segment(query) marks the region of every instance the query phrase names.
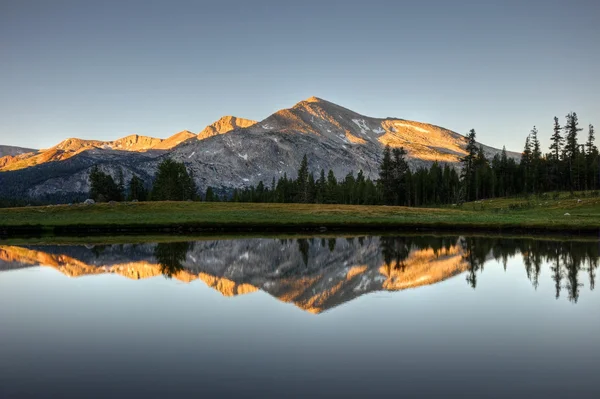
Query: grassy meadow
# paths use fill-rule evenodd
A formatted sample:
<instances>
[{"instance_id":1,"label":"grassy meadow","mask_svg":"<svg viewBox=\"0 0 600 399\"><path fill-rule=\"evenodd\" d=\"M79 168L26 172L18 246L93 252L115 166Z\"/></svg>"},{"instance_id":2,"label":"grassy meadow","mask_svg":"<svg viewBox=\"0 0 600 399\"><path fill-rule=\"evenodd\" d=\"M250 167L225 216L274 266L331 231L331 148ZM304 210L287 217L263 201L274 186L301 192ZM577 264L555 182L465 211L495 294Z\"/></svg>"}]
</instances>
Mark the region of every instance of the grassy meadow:
<instances>
[{"instance_id":1,"label":"grassy meadow","mask_svg":"<svg viewBox=\"0 0 600 399\"><path fill-rule=\"evenodd\" d=\"M198 231L236 231L245 230L300 231L314 229L393 229L485 230L490 231L520 230L553 231L592 231L600 229L600 197L582 194L573 196L565 194L539 197L498 199L479 201L456 206L437 208L411 208L407 207L296 204L175 202L150 202L84 205L80 204L0 209L0 233L7 235L18 233L39 232L51 234L70 234L82 232L115 232Z\"/></svg>"}]
</instances>

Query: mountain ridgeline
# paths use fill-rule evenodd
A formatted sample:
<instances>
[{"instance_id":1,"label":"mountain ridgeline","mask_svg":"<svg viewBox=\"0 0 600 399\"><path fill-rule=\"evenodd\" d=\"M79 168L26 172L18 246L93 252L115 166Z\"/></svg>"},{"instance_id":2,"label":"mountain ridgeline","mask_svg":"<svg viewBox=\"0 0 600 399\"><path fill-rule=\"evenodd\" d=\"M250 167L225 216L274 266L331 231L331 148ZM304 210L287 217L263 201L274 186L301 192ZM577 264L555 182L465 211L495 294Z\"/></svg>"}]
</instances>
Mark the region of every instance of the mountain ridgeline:
<instances>
[{"instance_id":1,"label":"mountain ridgeline","mask_svg":"<svg viewBox=\"0 0 600 399\"><path fill-rule=\"evenodd\" d=\"M90 191L90 172L94 166L117 179L121 175L128 182L134 175L149 187L161 162L168 158L183 163L194 177L195 184L203 194L209 186L217 193L231 195L234 189L242 190L288 176L293 178L300 167L304 155L309 154L308 172L318 175L321 170L332 171L334 176L341 180L350 173L356 174L362 169L365 179L378 179L383 152L386 145L392 148L404 148L406 162L412 171L437 163L459 168L461 158L465 156L468 142L465 136L437 126L394 118L370 118L316 97L312 97L288 109L281 110L259 122L233 117L224 117L196 134L185 130L165 140L135 135L111 142L73 139L69 139L47 150L32 151L0 158L0 198L14 198L54 202L70 202L84 198ZM477 143L489 159L502 151ZM518 159L520 154L507 152L508 159Z\"/></svg>"}]
</instances>

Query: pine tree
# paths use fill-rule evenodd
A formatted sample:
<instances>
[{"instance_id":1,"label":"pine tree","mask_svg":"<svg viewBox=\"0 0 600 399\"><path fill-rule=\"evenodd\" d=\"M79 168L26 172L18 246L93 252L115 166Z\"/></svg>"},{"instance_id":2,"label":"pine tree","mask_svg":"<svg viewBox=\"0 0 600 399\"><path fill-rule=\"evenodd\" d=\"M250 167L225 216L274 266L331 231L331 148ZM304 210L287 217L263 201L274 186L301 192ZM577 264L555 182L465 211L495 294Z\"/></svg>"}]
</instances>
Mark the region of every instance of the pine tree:
<instances>
[{"instance_id":1,"label":"pine tree","mask_svg":"<svg viewBox=\"0 0 600 399\"><path fill-rule=\"evenodd\" d=\"M206 190L205 197L205 201L208 202L214 202L215 200L215 195L212 187L210 186L208 186Z\"/></svg>"},{"instance_id":2,"label":"pine tree","mask_svg":"<svg viewBox=\"0 0 600 399\"><path fill-rule=\"evenodd\" d=\"M591 123L589 126L588 135L588 139L586 143L586 155L589 156L593 156L597 154L598 154L598 149L595 144L595 134L594 127Z\"/></svg>"},{"instance_id":3,"label":"pine tree","mask_svg":"<svg viewBox=\"0 0 600 399\"><path fill-rule=\"evenodd\" d=\"M467 137L468 142L466 148L467 154L461 158L462 167L461 176L464 192L464 199L468 201L475 199L475 175L474 164L478 149L476 141L476 133L474 129L471 129Z\"/></svg>"},{"instance_id":4,"label":"pine tree","mask_svg":"<svg viewBox=\"0 0 600 399\"><path fill-rule=\"evenodd\" d=\"M586 143L586 161L587 177L586 181L588 188L595 190L599 187L600 173L600 160L599 153L598 149L595 144L595 137L594 126L590 123L588 133L588 139Z\"/></svg>"},{"instance_id":5,"label":"pine tree","mask_svg":"<svg viewBox=\"0 0 600 399\"><path fill-rule=\"evenodd\" d=\"M394 185L393 164L391 150L390 146L386 145L384 149L382 163L381 161L380 167L378 184L379 184L382 195L382 199L384 204L390 205L394 205L395 194Z\"/></svg>"},{"instance_id":6,"label":"pine tree","mask_svg":"<svg viewBox=\"0 0 600 399\"><path fill-rule=\"evenodd\" d=\"M197 190L192 176L187 170L184 164L167 158L159 164L158 169L153 186L151 196L152 200L157 201L182 201L197 198Z\"/></svg>"},{"instance_id":7,"label":"pine tree","mask_svg":"<svg viewBox=\"0 0 600 399\"><path fill-rule=\"evenodd\" d=\"M526 194L530 191L531 179L531 172L532 154L529 134L526 139L524 149L521 156L520 168L521 168L523 179L523 187Z\"/></svg>"},{"instance_id":8,"label":"pine tree","mask_svg":"<svg viewBox=\"0 0 600 399\"><path fill-rule=\"evenodd\" d=\"M562 127L560 126L558 117L554 117L554 123L553 134L551 138L552 144L550 145L550 149L552 152L554 161L558 161L560 159L560 155L562 151L562 147L564 139L561 135L561 131Z\"/></svg>"},{"instance_id":9,"label":"pine tree","mask_svg":"<svg viewBox=\"0 0 600 399\"><path fill-rule=\"evenodd\" d=\"M296 195L295 202L304 203L308 202L308 163L306 153L302 159L300 167L298 171L298 176L296 182L297 191Z\"/></svg>"},{"instance_id":10,"label":"pine tree","mask_svg":"<svg viewBox=\"0 0 600 399\"><path fill-rule=\"evenodd\" d=\"M551 138L552 143L550 146L551 153L550 178L551 184L557 191L560 187L561 183L561 163L560 163L563 146L564 139L561 135L561 131L562 127L560 126L558 117L554 117L554 123L553 134Z\"/></svg>"},{"instance_id":11,"label":"pine tree","mask_svg":"<svg viewBox=\"0 0 600 399\"><path fill-rule=\"evenodd\" d=\"M90 197L98 202L114 201L118 201L122 200L122 192L119 187L115 182L112 176L99 170L98 166L94 165L89 174L90 190Z\"/></svg>"},{"instance_id":12,"label":"pine tree","mask_svg":"<svg viewBox=\"0 0 600 399\"><path fill-rule=\"evenodd\" d=\"M571 194L575 188L579 186L580 164L578 160L580 154L577 136L578 132L582 130L582 129L578 127L578 118L576 113L572 112L566 116L567 121L564 129L566 134L565 141L565 145L563 151L563 157L568 165L568 184Z\"/></svg>"},{"instance_id":13,"label":"pine tree","mask_svg":"<svg viewBox=\"0 0 600 399\"><path fill-rule=\"evenodd\" d=\"M338 203L338 198L337 193L338 185L337 180L332 170L329 170L327 177L327 180L325 192L325 203L329 203L331 204Z\"/></svg>"},{"instance_id":14,"label":"pine tree","mask_svg":"<svg viewBox=\"0 0 600 399\"><path fill-rule=\"evenodd\" d=\"M565 158L568 159L575 160L575 159L579 152L579 149L577 137L578 132L583 129L578 127L578 118L576 113L572 112L566 116L567 121L564 129L566 134L564 150Z\"/></svg>"},{"instance_id":15,"label":"pine tree","mask_svg":"<svg viewBox=\"0 0 600 399\"><path fill-rule=\"evenodd\" d=\"M142 180L134 174L129 183L129 189L128 200L131 201L135 200L138 201L146 201L147 199L148 193L144 185Z\"/></svg>"},{"instance_id":16,"label":"pine tree","mask_svg":"<svg viewBox=\"0 0 600 399\"><path fill-rule=\"evenodd\" d=\"M540 159L542 155L541 152L540 143L538 139L538 131L536 127L537 126L534 126L530 133L531 151L532 161L535 161Z\"/></svg>"},{"instance_id":17,"label":"pine tree","mask_svg":"<svg viewBox=\"0 0 600 399\"><path fill-rule=\"evenodd\" d=\"M316 183L316 190L315 199L316 203L324 203L325 198L326 181L324 169L321 169L319 178L317 182Z\"/></svg>"}]
</instances>

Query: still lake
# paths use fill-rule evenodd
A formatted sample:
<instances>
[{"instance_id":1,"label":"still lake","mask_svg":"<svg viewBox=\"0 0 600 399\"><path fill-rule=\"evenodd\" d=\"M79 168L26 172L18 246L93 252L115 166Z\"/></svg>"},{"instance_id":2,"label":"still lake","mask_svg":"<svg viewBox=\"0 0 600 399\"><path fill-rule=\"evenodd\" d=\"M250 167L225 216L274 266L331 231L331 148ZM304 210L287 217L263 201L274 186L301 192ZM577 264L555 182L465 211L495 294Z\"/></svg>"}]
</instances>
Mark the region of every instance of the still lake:
<instances>
[{"instance_id":1,"label":"still lake","mask_svg":"<svg viewBox=\"0 0 600 399\"><path fill-rule=\"evenodd\" d=\"M328 236L275 238L209 238L175 242L165 237L134 244L98 244L98 237L85 245L55 245L0 241L0 398L41 397L165 398L176 397L267 397L280 398L408 396L431 397L481 397L600 398L600 293L594 288L599 256L598 239L544 238L540 239L474 236Z\"/></svg>"}]
</instances>

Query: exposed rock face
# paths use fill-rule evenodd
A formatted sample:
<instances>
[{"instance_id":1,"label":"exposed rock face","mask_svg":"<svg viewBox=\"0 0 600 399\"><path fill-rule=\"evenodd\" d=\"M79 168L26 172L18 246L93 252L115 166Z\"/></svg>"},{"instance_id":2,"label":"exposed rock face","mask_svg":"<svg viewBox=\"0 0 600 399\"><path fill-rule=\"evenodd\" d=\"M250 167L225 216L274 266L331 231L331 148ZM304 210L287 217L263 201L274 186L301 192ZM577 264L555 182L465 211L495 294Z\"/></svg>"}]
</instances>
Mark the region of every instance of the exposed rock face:
<instances>
[{"instance_id":1,"label":"exposed rock face","mask_svg":"<svg viewBox=\"0 0 600 399\"><path fill-rule=\"evenodd\" d=\"M384 146L403 147L408 151L407 160L412 169L430 165L435 161L457 166L460 158L465 154L466 138L459 134L437 126L394 118L381 119L367 117L322 99L311 97L289 109L281 110L258 123L235 117L224 117L206 128L193 140L194 134L186 130L164 140L132 136L113 142L106 142L69 139L46 151L22 155L0 167L0 171L24 169L16 172L0 173L0 196L7 195L7 189L13 195L31 196L84 194L89 188L88 175L92 165L99 164L103 170L115 176L119 168L123 169L126 180L135 174L149 182L154 174L160 161L166 156L182 162L193 171L199 189L205 190L209 185L221 191L258 184L261 180L267 185L283 176L295 177L304 153L308 156L309 169L316 174L331 169L339 179L363 169L366 177L377 179L379 164ZM483 146L489 158L501 150ZM518 153L507 153L509 157L520 158Z\"/></svg>"},{"instance_id":2,"label":"exposed rock face","mask_svg":"<svg viewBox=\"0 0 600 399\"><path fill-rule=\"evenodd\" d=\"M250 127L258 122L241 118L239 118L232 116L224 116L217 121L210 125L206 127L203 131L198 134L198 139L200 140L217 135L224 134L232 131L236 129Z\"/></svg>"},{"instance_id":3,"label":"exposed rock face","mask_svg":"<svg viewBox=\"0 0 600 399\"><path fill-rule=\"evenodd\" d=\"M184 244L180 257L169 251L170 245L181 248L181 243L168 244L113 245L99 247L69 246L0 246L0 271L33 265L50 266L71 277L111 273L134 279L154 277L165 273L165 267L156 256L164 248L171 258L180 258L180 263L169 275L183 282L199 280L227 296L241 295L261 290L282 301L292 303L301 309L313 313L320 313L370 292L384 290L393 291L433 284L465 271L468 266L463 248L458 243L458 238L449 238L448 245L437 251L404 239L382 239L377 237L347 238L282 240L274 239L248 239L205 241ZM386 248L403 252L402 259L386 260Z\"/></svg>"},{"instance_id":4,"label":"exposed rock face","mask_svg":"<svg viewBox=\"0 0 600 399\"><path fill-rule=\"evenodd\" d=\"M107 145L108 148L116 150L133 151L145 151L149 149L152 149L162 144L165 140L160 139L146 136L134 135L130 135L123 138L117 140Z\"/></svg>"}]
</instances>

